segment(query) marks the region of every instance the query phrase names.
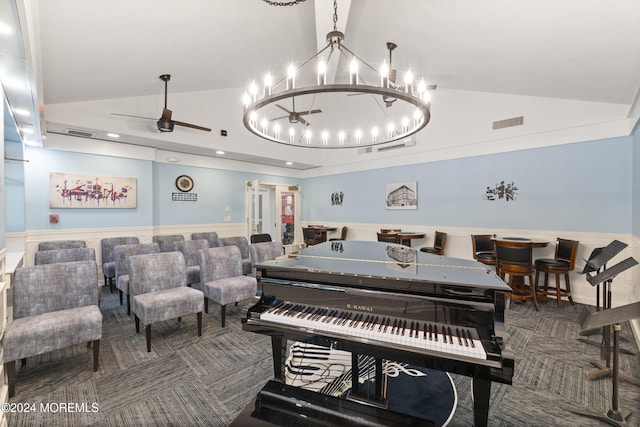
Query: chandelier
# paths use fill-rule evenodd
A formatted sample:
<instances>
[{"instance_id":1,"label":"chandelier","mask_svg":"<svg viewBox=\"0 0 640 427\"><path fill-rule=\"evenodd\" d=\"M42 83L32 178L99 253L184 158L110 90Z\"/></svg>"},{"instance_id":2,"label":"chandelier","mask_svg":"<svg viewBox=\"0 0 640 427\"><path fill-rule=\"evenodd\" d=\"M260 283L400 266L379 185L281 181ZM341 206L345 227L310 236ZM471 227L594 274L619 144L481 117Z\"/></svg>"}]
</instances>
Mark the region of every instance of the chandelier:
<instances>
[{"instance_id":1,"label":"chandelier","mask_svg":"<svg viewBox=\"0 0 640 427\"><path fill-rule=\"evenodd\" d=\"M374 146L408 138L424 128L430 120L430 99L429 88L423 80L416 81L412 69L407 70L402 81L396 81L397 73L392 68L392 52L396 45L388 42L389 64L385 59L379 69L374 68L345 46L343 33L337 30L337 1L333 0L333 30L326 35L327 45L313 56L297 66L292 62L283 77L276 81L268 71L261 84L252 81L243 97L243 123L250 132L267 140L292 146L329 149ZM285 3L263 0L271 5L293 5L305 0ZM328 64L332 64L334 71L330 72Z\"/></svg>"}]
</instances>

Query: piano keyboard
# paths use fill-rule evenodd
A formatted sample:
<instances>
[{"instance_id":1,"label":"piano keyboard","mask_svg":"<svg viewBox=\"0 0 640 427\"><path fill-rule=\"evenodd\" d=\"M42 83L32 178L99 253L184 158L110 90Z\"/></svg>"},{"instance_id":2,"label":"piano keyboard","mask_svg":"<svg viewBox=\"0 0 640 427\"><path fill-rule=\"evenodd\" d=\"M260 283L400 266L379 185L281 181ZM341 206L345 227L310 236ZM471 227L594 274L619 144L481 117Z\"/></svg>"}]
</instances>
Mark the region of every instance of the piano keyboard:
<instances>
[{"instance_id":1,"label":"piano keyboard","mask_svg":"<svg viewBox=\"0 0 640 427\"><path fill-rule=\"evenodd\" d=\"M459 355L477 359L487 360L487 355L477 334L472 328L429 322L424 322L391 316L378 315L355 311L284 302L282 302L260 314L260 320L290 326L300 327L331 334L336 334L367 339L419 349Z\"/></svg>"}]
</instances>

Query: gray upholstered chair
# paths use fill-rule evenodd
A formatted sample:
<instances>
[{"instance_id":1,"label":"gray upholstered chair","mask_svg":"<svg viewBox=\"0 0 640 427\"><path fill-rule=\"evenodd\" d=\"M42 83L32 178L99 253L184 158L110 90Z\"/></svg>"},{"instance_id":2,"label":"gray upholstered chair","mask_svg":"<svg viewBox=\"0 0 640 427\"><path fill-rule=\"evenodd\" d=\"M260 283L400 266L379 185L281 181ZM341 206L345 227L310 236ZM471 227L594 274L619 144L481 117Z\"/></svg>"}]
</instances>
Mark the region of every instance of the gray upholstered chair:
<instances>
[{"instance_id":1,"label":"gray upholstered chair","mask_svg":"<svg viewBox=\"0 0 640 427\"><path fill-rule=\"evenodd\" d=\"M112 238L106 238L101 240L101 255L102 269L104 277L105 285L109 284L111 293L113 292L115 285L115 268L114 247L119 245L134 244L140 243L138 237L114 237Z\"/></svg>"},{"instance_id":2,"label":"gray upholstered chair","mask_svg":"<svg viewBox=\"0 0 640 427\"><path fill-rule=\"evenodd\" d=\"M129 270L129 285L132 298L132 308L135 318L136 332L139 332L141 321L145 329L147 351L151 352L151 324L158 322L177 318L179 321L182 316L197 313L197 322L198 336L202 336L202 312L204 307L203 292L186 286L186 265L184 255L178 251L131 256L128 258Z\"/></svg>"},{"instance_id":3,"label":"gray upholstered chair","mask_svg":"<svg viewBox=\"0 0 640 427\"><path fill-rule=\"evenodd\" d=\"M209 248L209 241L205 239L201 239L197 240L188 240L176 242L174 244L175 250L183 253L186 263L187 287L200 282L199 264L198 253L200 250Z\"/></svg>"},{"instance_id":4,"label":"gray upholstered chair","mask_svg":"<svg viewBox=\"0 0 640 427\"><path fill-rule=\"evenodd\" d=\"M272 260L280 256L284 255L284 248L281 242L260 242L251 244L249 248L252 271L251 275L255 277L256 271L256 265L263 261Z\"/></svg>"},{"instance_id":5,"label":"gray upholstered chair","mask_svg":"<svg viewBox=\"0 0 640 427\"><path fill-rule=\"evenodd\" d=\"M251 274L251 263L249 251L249 243L246 237L242 236L236 236L234 237L227 237L219 239L223 246L235 246L239 248L241 254L242 262L242 274Z\"/></svg>"},{"instance_id":6,"label":"gray upholstered chair","mask_svg":"<svg viewBox=\"0 0 640 427\"><path fill-rule=\"evenodd\" d=\"M99 293L97 266L96 261L78 261L34 266L19 268L15 271L12 285L13 297L13 321L6 331L2 340L3 352L3 361L8 378L9 398L15 395L16 360L21 359L24 366L26 358L83 343L93 343L93 370L98 371L99 344L102 334L102 315L97 305Z\"/></svg>"},{"instance_id":7,"label":"gray upholstered chair","mask_svg":"<svg viewBox=\"0 0 640 427\"><path fill-rule=\"evenodd\" d=\"M199 232L191 234L191 239L194 240L206 239L209 243L209 247L221 247L222 245L219 239L217 232Z\"/></svg>"},{"instance_id":8,"label":"gray upholstered chair","mask_svg":"<svg viewBox=\"0 0 640 427\"><path fill-rule=\"evenodd\" d=\"M48 241L40 242L38 246L38 251L46 250L61 249L82 248L86 247L86 242L82 240L61 240L59 241Z\"/></svg>"},{"instance_id":9,"label":"gray upholstered chair","mask_svg":"<svg viewBox=\"0 0 640 427\"><path fill-rule=\"evenodd\" d=\"M144 244L139 244L119 245L114 247L115 270L116 286L119 290L120 304L123 305L123 294L127 294L127 314L131 314L131 305L129 289L129 274L127 258L130 256L135 255L147 254L160 252L160 248L158 243L146 243Z\"/></svg>"},{"instance_id":10,"label":"gray upholstered chair","mask_svg":"<svg viewBox=\"0 0 640 427\"><path fill-rule=\"evenodd\" d=\"M174 243L178 241L185 241L184 236L176 234L177 235L157 235L152 238L153 243L158 243L160 247L160 252L170 252L174 251Z\"/></svg>"},{"instance_id":11,"label":"gray upholstered chair","mask_svg":"<svg viewBox=\"0 0 640 427\"><path fill-rule=\"evenodd\" d=\"M80 261L91 261L96 262L95 251L93 248L73 248L71 249L58 249L38 251L35 254L35 259L34 264L39 265L56 263Z\"/></svg>"},{"instance_id":12,"label":"gray upholstered chair","mask_svg":"<svg viewBox=\"0 0 640 427\"><path fill-rule=\"evenodd\" d=\"M226 305L254 297L257 290L257 282L255 277L250 277L243 274L240 249L236 246L225 246L223 247L205 249L199 252L200 280L204 294L205 313L208 313L208 300L210 299L221 305L221 311L222 327L225 327Z\"/></svg>"}]
</instances>

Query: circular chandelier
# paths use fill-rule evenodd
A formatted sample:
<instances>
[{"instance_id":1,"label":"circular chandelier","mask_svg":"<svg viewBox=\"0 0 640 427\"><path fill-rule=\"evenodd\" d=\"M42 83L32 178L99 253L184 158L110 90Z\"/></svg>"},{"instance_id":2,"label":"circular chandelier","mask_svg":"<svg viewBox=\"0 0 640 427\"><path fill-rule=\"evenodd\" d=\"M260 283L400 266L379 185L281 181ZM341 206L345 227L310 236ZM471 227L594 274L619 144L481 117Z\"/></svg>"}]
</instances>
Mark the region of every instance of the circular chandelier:
<instances>
[{"instance_id":1,"label":"circular chandelier","mask_svg":"<svg viewBox=\"0 0 640 427\"><path fill-rule=\"evenodd\" d=\"M333 30L327 34L327 46L298 66L290 64L284 77L276 81L269 72L265 75L262 86L253 81L243 96L243 123L248 130L261 138L286 145L325 149L363 147L377 145L408 138L424 128L430 120L430 97L429 88L423 80L416 81L410 68L406 71L402 82L396 81L397 73L392 68L392 52L396 45L388 42L389 62L384 61L378 71L344 45L344 34L337 30L337 4L334 0ZM271 5L292 5L301 2L277 3L264 0ZM333 65L333 71L329 71L328 63Z\"/></svg>"}]
</instances>

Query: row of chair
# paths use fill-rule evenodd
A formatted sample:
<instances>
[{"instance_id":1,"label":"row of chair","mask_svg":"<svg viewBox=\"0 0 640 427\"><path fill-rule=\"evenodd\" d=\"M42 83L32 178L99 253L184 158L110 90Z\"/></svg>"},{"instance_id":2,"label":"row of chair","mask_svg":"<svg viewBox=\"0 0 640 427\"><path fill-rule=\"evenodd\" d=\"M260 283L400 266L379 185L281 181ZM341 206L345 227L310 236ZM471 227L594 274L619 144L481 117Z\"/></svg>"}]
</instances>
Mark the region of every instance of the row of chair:
<instances>
[{"instance_id":1,"label":"row of chair","mask_svg":"<svg viewBox=\"0 0 640 427\"><path fill-rule=\"evenodd\" d=\"M566 297L572 305L574 304L571 294L571 289L569 273L574 269L579 242L574 240L557 238L555 249L554 258L542 258L533 260L533 243L524 241L513 241L495 240L496 235L486 234L471 235L473 258L482 263L495 266L497 274L503 279L508 275L508 284L514 288L512 298L530 300L538 311L537 298L544 300L549 296L556 297L558 307L562 309L562 297ZM548 282L550 274L554 275L556 283L555 289L550 289ZM529 282L528 288L515 284L524 278L528 278ZM543 287L538 286L540 272L544 273L544 283ZM564 289L561 285L560 276L564 277Z\"/></svg>"},{"instance_id":2,"label":"row of chair","mask_svg":"<svg viewBox=\"0 0 640 427\"><path fill-rule=\"evenodd\" d=\"M99 348L102 332L102 317L98 302L99 294L97 265L93 248L51 249L50 245L37 256L41 264L16 269L12 286L14 319L3 338L3 363L8 374L9 396L15 396L16 360L21 359L24 366L26 358L85 342L93 347L93 369L98 370ZM202 335L202 311L208 312L209 298L221 305L222 326L225 326L225 305L254 297L257 289L256 278L244 274L240 249L235 246L208 247L208 242L202 239L197 243L203 248L196 251L201 290L187 286L188 276L186 255L181 251L161 252L158 243L145 244L154 247L154 252L131 255L124 260L128 274L128 291L131 295L131 310L134 315L136 333L140 331L140 323L144 326L148 352L151 347L151 324L195 313L197 317L198 335ZM263 242L250 245L251 258L255 264L285 254L282 244L275 242ZM91 260L71 261L73 254L91 254ZM141 246L133 244L116 246L113 251L118 253L122 246ZM190 243L175 241L173 247Z\"/></svg>"}]
</instances>

